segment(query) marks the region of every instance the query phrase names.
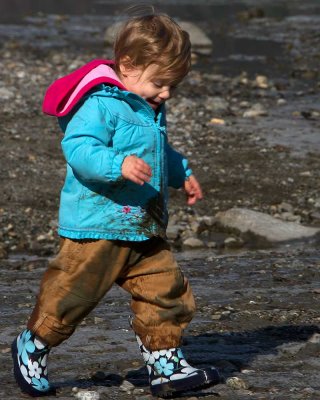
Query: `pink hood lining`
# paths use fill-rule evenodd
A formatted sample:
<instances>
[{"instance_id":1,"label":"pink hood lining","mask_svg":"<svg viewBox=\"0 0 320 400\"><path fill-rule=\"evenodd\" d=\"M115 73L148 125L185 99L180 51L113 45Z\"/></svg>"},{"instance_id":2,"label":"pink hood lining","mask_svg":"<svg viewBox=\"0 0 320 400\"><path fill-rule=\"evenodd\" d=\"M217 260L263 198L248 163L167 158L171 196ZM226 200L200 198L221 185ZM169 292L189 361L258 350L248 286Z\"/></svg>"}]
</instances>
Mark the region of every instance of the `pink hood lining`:
<instances>
[{"instance_id":1,"label":"pink hood lining","mask_svg":"<svg viewBox=\"0 0 320 400\"><path fill-rule=\"evenodd\" d=\"M126 90L114 71L111 66L115 63L110 60L94 60L67 75L53 82L47 90L45 95L42 108L44 113L55 116L60 117L67 115L88 91L98 84L105 83L117 86L119 89Z\"/></svg>"}]
</instances>

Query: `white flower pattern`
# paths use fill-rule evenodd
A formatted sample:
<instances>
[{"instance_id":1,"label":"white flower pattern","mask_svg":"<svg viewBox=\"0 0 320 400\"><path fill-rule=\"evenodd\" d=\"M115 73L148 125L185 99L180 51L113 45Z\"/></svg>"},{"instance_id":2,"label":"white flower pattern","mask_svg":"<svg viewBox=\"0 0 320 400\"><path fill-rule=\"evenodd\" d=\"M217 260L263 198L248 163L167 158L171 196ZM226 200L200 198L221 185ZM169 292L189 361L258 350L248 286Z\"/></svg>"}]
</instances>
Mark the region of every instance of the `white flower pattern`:
<instances>
[{"instance_id":1,"label":"white flower pattern","mask_svg":"<svg viewBox=\"0 0 320 400\"><path fill-rule=\"evenodd\" d=\"M45 392L50 390L47 374L47 358L50 348L43 343L29 330L25 330L16 338L17 352L17 365L21 374L20 376L30 385L30 388L39 392Z\"/></svg>"},{"instance_id":2,"label":"white flower pattern","mask_svg":"<svg viewBox=\"0 0 320 400\"><path fill-rule=\"evenodd\" d=\"M31 377L35 377L36 379L40 379L40 376L42 372L42 368L40 366L39 368L39 363L35 361L36 362L32 362L30 359L28 362L29 376Z\"/></svg>"}]
</instances>

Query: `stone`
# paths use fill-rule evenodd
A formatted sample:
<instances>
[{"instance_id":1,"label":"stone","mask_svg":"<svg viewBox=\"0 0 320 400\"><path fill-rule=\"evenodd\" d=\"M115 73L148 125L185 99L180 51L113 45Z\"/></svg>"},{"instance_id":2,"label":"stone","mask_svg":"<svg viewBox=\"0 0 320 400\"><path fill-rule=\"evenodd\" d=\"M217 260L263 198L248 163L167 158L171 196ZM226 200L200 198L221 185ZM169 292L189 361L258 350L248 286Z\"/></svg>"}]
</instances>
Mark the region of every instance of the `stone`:
<instances>
[{"instance_id":1,"label":"stone","mask_svg":"<svg viewBox=\"0 0 320 400\"><path fill-rule=\"evenodd\" d=\"M226 380L227 387L228 386L233 389L239 390L240 389L247 389L248 387L247 383L245 381L238 377L231 377Z\"/></svg>"},{"instance_id":2,"label":"stone","mask_svg":"<svg viewBox=\"0 0 320 400\"><path fill-rule=\"evenodd\" d=\"M268 88L268 79L267 77L262 75L257 75L255 81L255 85L259 88L265 89Z\"/></svg>"},{"instance_id":3,"label":"stone","mask_svg":"<svg viewBox=\"0 0 320 400\"><path fill-rule=\"evenodd\" d=\"M244 118L254 118L262 116L267 116L268 114L267 110L259 103L258 103L254 105L249 109L244 112L243 115Z\"/></svg>"},{"instance_id":4,"label":"stone","mask_svg":"<svg viewBox=\"0 0 320 400\"><path fill-rule=\"evenodd\" d=\"M186 246L194 248L201 247L205 246L204 245L204 242L199 239L192 237L190 237L183 241L183 245Z\"/></svg>"},{"instance_id":5,"label":"stone","mask_svg":"<svg viewBox=\"0 0 320 400\"><path fill-rule=\"evenodd\" d=\"M232 229L242 233L251 233L265 239L270 242L284 242L292 240L312 238L318 233L320 232L320 228L307 227L294 222L288 222L280 220L264 213L244 208L233 208L226 211L217 213L215 217L215 223L225 228Z\"/></svg>"},{"instance_id":6,"label":"stone","mask_svg":"<svg viewBox=\"0 0 320 400\"><path fill-rule=\"evenodd\" d=\"M178 238L182 230L182 228L178 225L170 225L172 224L168 225L166 232L166 234L169 240L174 240Z\"/></svg>"},{"instance_id":7,"label":"stone","mask_svg":"<svg viewBox=\"0 0 320 400\"><path fill-rule=\"evenodd\" d=\"M74 395L77 399L82 400L99 400L100 398L100 396L98 392L92 391L79 391Z\"/></svg>"},{"instance_id":8,"label":"stone","mask_svg":"<svg viewBox=\"0 0 320 400\"><path fill-rule=\"evenodd\" d=\"M120 387L120 389L121 391L129 393L135 389L135 387L131 382L124 380Z\"/></svg>"},{"instance_id":9,"label":"stone","mask_svg":"<svg viewBox=\"0 0 320 400\"><path fill-rule=\"evenodd\" d=\"M237 246L238 242L236 238L232 237L227 237L224 241L224 243L225 247L230 248L238 247Z\"/></svg>"},{"instance_id":10,"label":"stone","mask_svg":"<svg viewBox=\"0 0 320 400\"><path fill-rule=\"evenodd\" d=\"M279 106L287 104L287 101L285 99L281 98L277 100L277 103Z\"/></svg>"},{"instance_id":11,"label":"stone","mask_svg":"<svg viewBox=\"0 0 320 400\"><path fill-rule=\"evenodd\" d=\"M308 342L318 344L320 344L320 334L318 333L314 333L308 340Z\"/></svg>"},{"instance_id":12,"label":"stone","mask_svg":"<svg viewBox=\"0 0 320 400\"><path fill-rule=\"evenodd\" d=\"M218 118L213 118L210 120L210 124L217 125L224 125L226 124L225 120Z\"/></svg>"},{"instance_id":13,"label":"stone","mask_svg":"<svg viewBox=\"0 0 320 400\"><path fill-rule=\"evenodd\" d=\"M300 352L300 351L306 347L306 343L286 343L282 345L277 347L278 352L283 354L293 356Z\"/></svg>"},{"instance_id":14,"label":"stone","mask_svg":"<svg viewBox=\"0 0 320 400\"><path fill-rule=\"evenodd\" d=\"M1 101L13 99L15 96L13 90L9 90L8 88L2 87L0 89L0 99Z\"/></svg>"},{"instance_id":15,"label":"stone","mask_svg":"<svg viewBox=\"0 0 320 400\"><path fill-rule=\"evenodd\" d=\"M205 106L207 110L217 113L226 113L229 109L229 104L224 98L216 96L208 96L208 97L205 103Z\"/></svg>"}]
</instances>

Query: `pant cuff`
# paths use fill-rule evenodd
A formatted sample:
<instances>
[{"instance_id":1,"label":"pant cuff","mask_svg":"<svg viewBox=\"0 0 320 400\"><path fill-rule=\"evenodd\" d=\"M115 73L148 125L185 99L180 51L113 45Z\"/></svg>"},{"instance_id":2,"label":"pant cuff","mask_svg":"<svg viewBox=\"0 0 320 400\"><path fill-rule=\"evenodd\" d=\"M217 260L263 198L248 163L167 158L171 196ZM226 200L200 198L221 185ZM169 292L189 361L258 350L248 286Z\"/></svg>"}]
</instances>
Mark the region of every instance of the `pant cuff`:
<instances>
[{"instance_id":1,"label":"pant cuff","mask_svg":"<svg viewBox=\"0 0 320 400\"><path fill-rule=\"evenodd\" d=\"M166 349L179 347L181 344L182 332L180 327L153 327L143 328L133 321L132 327L135 332L140 338L143 344L148 350L153 351Z\"/></svg>"},{"instance_id":2,"label":"pant cuff","mask_svg":"<svg viewBox=\"0 0 320 400\"><path fill-rule=\"evenodd\" d=\"M65 340L69 338L77 327L73 325L64 325L59 321L50 316L44 314L40 316L36 321L31 317L26 327L51 347L57 346Z\"/></svg>"}]
</instances>

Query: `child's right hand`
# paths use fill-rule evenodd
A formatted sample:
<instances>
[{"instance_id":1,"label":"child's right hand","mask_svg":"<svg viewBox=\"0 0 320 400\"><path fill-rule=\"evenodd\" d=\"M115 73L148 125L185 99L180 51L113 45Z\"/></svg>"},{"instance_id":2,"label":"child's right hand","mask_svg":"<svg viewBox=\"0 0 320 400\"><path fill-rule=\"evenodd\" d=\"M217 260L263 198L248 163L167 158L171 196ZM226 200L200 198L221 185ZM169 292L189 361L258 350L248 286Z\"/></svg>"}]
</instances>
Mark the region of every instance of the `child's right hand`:
<instances>
[{"instance_id":1,"label":"child's right hand","mask_svg":"<svg viewBox=\"0 0 320 400\"><path fill-rule=\"evenodd\" d=\"M126 156L122 164L122 176L127 179L139 185L143 185L145 182L149 182L152 175L151 167L142 159L133 155Z\"/></svg>"}]
</instances>

